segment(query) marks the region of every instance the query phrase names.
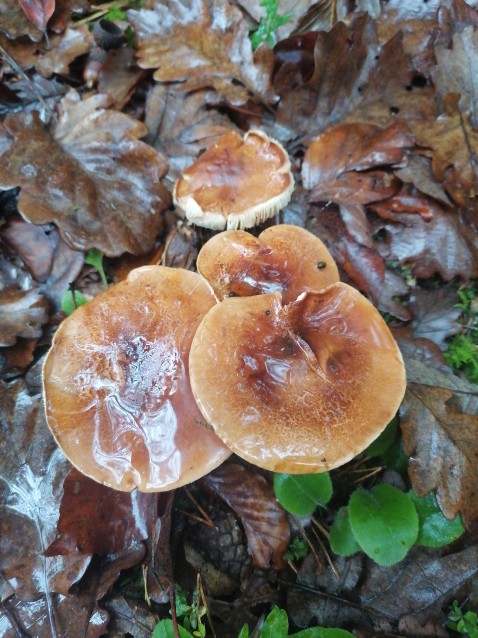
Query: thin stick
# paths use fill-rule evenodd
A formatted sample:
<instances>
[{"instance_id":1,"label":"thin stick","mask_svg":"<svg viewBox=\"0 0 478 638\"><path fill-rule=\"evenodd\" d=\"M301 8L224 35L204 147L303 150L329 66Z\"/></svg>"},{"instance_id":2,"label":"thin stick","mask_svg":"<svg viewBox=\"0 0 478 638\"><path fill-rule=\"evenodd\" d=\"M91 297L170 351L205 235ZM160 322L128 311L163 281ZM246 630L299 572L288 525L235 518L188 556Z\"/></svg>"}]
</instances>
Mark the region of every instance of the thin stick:
<instances>
[{"instance_id":1,"label":"thin stick","mask_svg":"<svg viewBox=\"0 0 478 638\"><path fill-rule=\"evenodd\" d=\"M202 506L198 502L193 495L188 487L183 487L184 490L187 496L201 514L209 526L215 528L216 526L213 520L209 516Z\"/></svg>"}]
</instances>

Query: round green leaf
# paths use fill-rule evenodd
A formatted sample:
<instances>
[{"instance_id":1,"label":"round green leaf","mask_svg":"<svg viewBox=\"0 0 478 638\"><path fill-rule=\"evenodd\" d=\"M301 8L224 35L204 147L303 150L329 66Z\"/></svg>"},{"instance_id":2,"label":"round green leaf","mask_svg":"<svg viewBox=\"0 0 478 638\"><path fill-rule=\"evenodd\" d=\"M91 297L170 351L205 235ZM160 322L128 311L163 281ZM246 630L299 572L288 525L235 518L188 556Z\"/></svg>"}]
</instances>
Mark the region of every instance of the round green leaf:
<instances>
[{"instance_id":1,"label":"round green leaf","mask_svg":"<svg viewBox=\"0 0 478 638\"><path fill-rule=\"evenodd\" d=\"M353 634L345 630L336 628L328 628L316 627L303 630L297 633L290 636L290 638L354 638Z\"/></svg>"},{"instance_id":2,"label":"round green leaf","mask_svg":"<svg viewBox=\"0 0 478 638\"><path fill-rule=\"evenodd\" d=\"M276 606L274 606L272 610L266 618L262 627L260 635L261 638L287 638L288 634L288 617L286 611Z\"/></svg>"},{"instance_id":3,"label":"round green leaf","mask_svg":"<svg viewBox=\"0 0 478 638\"><path fill-rule=\"evenodd\" d=\"M418 537L418 515L409 495L390 485L380 484L372 488L370 492L360 489L354 492L351 496L349 506L349 514L350 524L355 538L363 551L380 565L389 566L403 559Z\"/></svg>"},{"instance_id":4,"label":"round green leaf","mask_svg":"<svg viewBox=\"0 0 478 638\"><path fill-rule=\"evenodd\" d=\"M409 495L416 509L419 520L419 532L416 544L428 547L440 547L449 544L461 536L465 530L460 514L452 520L448 520L441 511L438 504L434 493L432 492L421 498L414 492L410 490Z\"/></svg>"},{"instance_id":5,"label":"round green leaf","mask_svg":"<svg viewBox=\"0 0 478 638\"><path fill-rule=\"evenodd\" d=\"M152 638L175 638L174 630L172 620L167 619L159 622L154 629L152 636ZM180 638L193 638L192 634L182 627L178 625L179 632Z\"/></svg>"},{"instance_id":6,"label":"round green leaf","mask_svg":"<svg viewBox=\"0 0 478 638\"><path fill-rule=\"evenodd\" d=\"M340 508L330 529L329 540L333 552L341 556L350 556L361 549L354 536L352 530L350 523L348 509L347 507Z\"/></svg>"},{"instance_id":7,"label":"round green leaf","mask_svg":"<svg viewBox=\"0 0 478 638\"><path fill-rule=\"evenodd\" d=\"M300 475L278 474L274 474L274 489L276 497L284 508L289 512L298 516L305 516L310 514L316 509L318 505L324 505L330 500L333 491L331 479L328 472L317 474L306 474Z\"/></svg>"},{"instance_id":8,"label":"round green leaf","mask_svg":"<svg viewBox=\"0 0 478 638\"><path fill-rule=\"evenodd\" d=\"M390 447L394 440L397 432L397 418L395 417L386 427L384 431L372 442L364 452L365 455L370 457L381 456Z\"/></svg>"}]
</instances>

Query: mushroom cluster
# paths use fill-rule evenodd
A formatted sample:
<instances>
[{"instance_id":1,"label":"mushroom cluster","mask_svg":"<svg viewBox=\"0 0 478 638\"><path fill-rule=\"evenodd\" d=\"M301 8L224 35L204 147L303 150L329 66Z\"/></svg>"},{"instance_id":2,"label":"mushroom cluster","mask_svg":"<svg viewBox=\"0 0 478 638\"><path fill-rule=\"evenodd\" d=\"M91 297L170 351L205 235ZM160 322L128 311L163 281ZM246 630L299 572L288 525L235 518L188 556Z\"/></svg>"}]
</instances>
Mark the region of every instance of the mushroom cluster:
<instances>
[{"instance_id":1,"label":"mushroom cluster","mask_svg":"<svg viewBox=\"0 0 478 638\"><path fill-rule=\"evenodd\" d=\"M127 280L113 286L68 317L58 329L43 369L46 418L58 444L76 467L95 480L120 490L163 491L189 483L217 467L232 451L247 460L269 470L293 473L321 472L341 465L368 446L381 432L397 410L405 390L404 366L398 347L381 315L358 291L339 281L338 269L324 244L309 232L294 226L280 225L265 230L257 238L242 230L224 231L207 241L198 255L198 273L158 266L145 267L132 271Z\"/></svg>"}]
</instances>

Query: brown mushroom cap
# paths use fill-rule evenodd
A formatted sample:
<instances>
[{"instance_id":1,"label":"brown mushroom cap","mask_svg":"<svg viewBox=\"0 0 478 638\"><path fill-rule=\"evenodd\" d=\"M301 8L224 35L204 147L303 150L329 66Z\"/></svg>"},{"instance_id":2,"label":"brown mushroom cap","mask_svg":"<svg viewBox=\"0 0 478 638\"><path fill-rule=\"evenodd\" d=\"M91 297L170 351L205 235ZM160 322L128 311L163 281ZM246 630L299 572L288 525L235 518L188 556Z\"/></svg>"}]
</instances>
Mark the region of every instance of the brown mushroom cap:
<instances>
[{"instance_id":1,"label":"brown mushroom cap","mask_svg":"<svg viewBox=\"0 0 478 638\"><path fill-rule=\"evenodd\" d=\"M246 228L254 226L275 215L289 202L294 186L288 155L281 145L260 131L250 131L243 137L234 132L221 136L217 142L203 153L183 174L175 183L173 197L175 204L184 210L187 218L195 224L216 230Z\"/></svg>"},{"instance_id":2,"label":"brown mushroom cap","mask_svg":"<svg viewBox=\"0 0 478 638\"><path fill-rule=\"evenodd\" d=\"M396 412L405 391L405 372L401 354L387 326L376 309L356 290L343 283L335 283L323 291L306 293L293 303L283 306L279 293L225 300L211 309L200 325L193 340L190 353L190 376L193 393L204 416L221 439L237 454L250 462L272 471L295 473L321 472L343 464L365 449L383 430Z\"/></svg>"},{"instance_id":3,"label":"brown mushroom cap","mask_svg":"<svg viewBox=\"0 0 478 638\"><path fill-rule=\"evenodd\" d=\"M297 299L299 295L308 290L320 290L331 284L339 281L338 269L331 255L321 240L308 231L297 226L282 224L265 229L257 238L245 231L226 231L215 236L205 243L198 255L197 262L197 270L210 284L218 300L222 301L231 296L249 296L268 293L277 291L281 293L283 303L288 303Z\"/></svg>"},{"instance_id":4,"label":"brown mushroom cap","mask_svg":"<svg viewBox=\"0 0 478 638\"><path fill-rule=\"evenodd\" d=\"M72 463L83 473L99 482L119 490L130 491L136 487L145 492L168 490L193 481L215 468L231 453L205 424L192 395L189 381L188 358L191 341L199 322L216 302L200 275L188 271L157 266L146 266L132 271L126 280L112 287L77 310L60 325L44 365L44 392L47 421L59 446Z\"/></svg>"}]
</instances>

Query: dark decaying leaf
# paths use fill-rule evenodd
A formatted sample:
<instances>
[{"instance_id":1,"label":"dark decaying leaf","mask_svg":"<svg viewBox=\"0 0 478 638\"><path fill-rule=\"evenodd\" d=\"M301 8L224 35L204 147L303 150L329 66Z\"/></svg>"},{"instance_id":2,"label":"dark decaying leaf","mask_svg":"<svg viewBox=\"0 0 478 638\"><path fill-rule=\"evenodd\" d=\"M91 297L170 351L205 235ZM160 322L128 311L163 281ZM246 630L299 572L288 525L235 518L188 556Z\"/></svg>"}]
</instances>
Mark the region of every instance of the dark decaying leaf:
<instances>
[{"instance_id":1,"label":"dark decaying leaf","mask_svg":"<svg viewBox=\"0 0 478 638\"><path fill-rule=\"evenodd\" d=\"M150 638L158 621L157 617L151 610L144 601L132 599L127 599L122 596L117 596L103 603L105 607L112 615L112 620L108 627L109 634L113 636L119 636L130 635L136 638Z\"/></svg>"},{"instance_id":2,"label":"dark decaying leaf","mask_svg":"<svg viewBox=\"0 0 478 638\"><path fill-rule=\"evenodd\" d=\"M206 88L214 88L220 98L235 104L244 104L252 95L267 103L275 99L270 86L270 73L272 69L272 52L266 55L263 51L261 63L255 64L247 26L238 8L221 0L215 0L210 8L204 0L170 0L164 3L156 3L154 9L128 10L128 17L134 28L137 41L138 63L140 67L156 69L154 77L157 81L166 82L184 81L183 90L190 91Z\"/></svg>"},{"instance_id":3,"label":"dark decaying leaf","mask_svg":"<svg viewBox=\"0 0 478 638\"><path fill-rule=\"evenodd\" d=\"M24 339L18 338L14 346L0 348L0 379L5 380L18 376L33 362L33 353L37 343L37 339Z\"/></svg>"},{"instance_id":4,"label":"dark decaying leaf","mask_svg":"<svg viewBox=\"0 0 478 638\"><path fill-rule=\"evenodd\" d=\"M77 469L72 469L64 481L60 512L55 539L46 551L46 555L93 554L103 555L121 552L149 536L151 502L152 496L137 492L129 493L120 492L97 483L82 474Z\"/></svg>"},{"instance_id":5,"label":"dark decaying leaf","mask_svg":"<svg viewBox=\"0 0 478 638\"><path fill-rule=\"evenodd\" d=\"M201 152L214 144L218 137L232 131L237 130L229 118L212 108L207 108L208 97L211 91L198 91L191 93L184 93L181 84L173 83L169 84L158 84L150 91L146 104L146 115L145 122L150 131L145 139L161 152L165 153L168 157L169 169L168 177L172 182L177 179L182 171L193 163Z\"/></svg>"},{"instance_id":6,"label":"dark decaying leaf","mask_svg":"<svg viewBox=\"0 0 478 638\"><path fill-rule=\"evenodd\" d=\"M460 94L450 93L445 98L445 112L432 122L426 122L415 131L418 143L433 150L432 161L434 175L439 182L443 182L447 192L458 204L465 204L467 198L474 198L478 192L478 131L472 128L469 114L461 112L459 106Z\"/></svg>"},{"instance_id":7,"label":"dark decaying leaf","mask_svg":"<svg viewBox=\"0 0 478 638\"><path fill-rule=\"evenodd\" d=\"M272 566L278 569L283 566L283 555L288 545L290 532L287 517L283 509L276 500L273 489L270 483L256 471L235 463L231 463L222 466L203 479L203 483L218 496L223 499L241 520L247 539L249 550L256 566L266 569Z\"/></svg>"},{"instance_id":8,"label":"dark decaying leaf","mask_svg":"<svg viewBox=\"0 0 478 638\"><path fill-rule=\"evenodd\" d=\"M134 51L129 48L120 48L108 52L106 58L99 71L97 89L99 93L107 95L112 99L112 106L116 109L121 110L132 96L137 85L147 72L138 68L134 61Z\"/></svg>"},{"instance_id":9,"label":"dark decaying leaf","mask_svg":"<svg viewBox=\"0 0 478 638\"><path fill-rule=\"evenodd\" d=\"M458 299L455 286L450 284L440 288L429 290L416 288L410 303L414 313L414 318L412 325L414 338L424 338L429 339L439 346L442 350L446 349L445 339L461 331L462 325L458 322L461 312L456 306Z\"/></svg>"},{"instance_id":10,"label":"dark decaying leaf","mask_svg":"<svg viewBox=\"0 0 478 638\"><path fill-rule=\"evenodd\" d=\"M402 617L411 614L425 620L430 615L438 613L443 602L452 595L454 591L478 573L478 547L472 546L461 551L443 556L438 552L417 547L412 549L405 559L399 563L386 569L371 562L367 576L362 585L360 592L361 601L366 607L379 613L390 620L397 621ZM426 581L426 587L422 586Z\"/></svg>"},{"instance_id":11,"label":"dark decaying leaf","mask_svg":"<svg viewBox=\"0 0 478 638\"><path fill-rule=\"evenodd\" d=\"M23 262L34 279L38 282L43 282L47 279L52 267L54 255L54 243L50 237L48 231L48 227L36 226L27 222L18 216L9 218L7 222L0 230L0 235L5 242L12 247L21 258Z\"/></svg>"},{"instance_id":12,"label":"dark decaying leaf","mask_svg":"<svg viewBox=\"0 0 478 638\"><path fill-rule=\"evenodd\" d=\"M445 362L442 351L434 342L426 338L414 337L412 327L408 325L406 326L392 327L392 333L398 344L403 357L415 360L424 364L448 372L452 372Z\"/></svg>"},{"instance_id":13,"label":"dark decaying leaf","mask_svg":"<svg viewBox=\"0 0 478 638\"><path fill-rule=\"evenodd\" d=\"M478 474L476 470L478 459L478 387L454 376L445 374L413 361L407 361L408 389L400 411L404 450L410 457L408 472L415 492L422 496L435 489L439 504L445 516L452 520L460 511L466 527L474 533L478 533L478 502L476 498L478 487Z\"/></svg>"},{"instance_id":14,"label":"dark decaying leaf","mask_svg":"<svg viewBox=\"0 0 478 638\"><path fill-rule=\"evenodd\" d=\"M46 31L46 26L55 9L55 0L18 0L20 5L28 19L39 29L42 31Z\"/></svg>"},{"instance_id":15,"label":"dark decaying leaf","mask_svg":"<svg viewBox=\"0 0 478 638\"><path fill-rule=\"evenodd\" d=\"M383 241L377 241L374 246L384 259L396 261L410 265L416 277L426 279L438 273L446 282L458 276L468 280L476 268L476 259L467 242L466 236L455 213L438 205L431 200L426 201L431 213L431 221L425 221L420 215L388 211L388 218L394 220L385 223L378 221L374 224L376 233L380 230L384 233ZM381 203L381 215L387 205L386 201Z\"/></svg>"},{"instance_id":16,"label":"dark decaying leaf","mask_svg":"<svg viewBox=\"0 0 478 638\"><path fill-rule=\"evenodd\" d=\"M48 320L48 301L34 289L24 291L13 288L8 288L0 291L0 346L9 346L14 345L18 337L29 338L38 338L42 332L42 327Z\"/></svg>"},{"instance_id":17,"label":"dark decaying leaf","mask_svg":"<svg viewBox=\"0 0 478 638\"><path fill-rule=\"evenodd\" d=\"M437 200L446 206L452 205L441 183L437 182L433 175L432 170L431 162L429 158L411 154L407 158L407 164L401 168L395 170L395 175L406 184L411 184L422 193Z\"/></svg>"},{"instance_id":18,"label":"dark decaying leaf","mask_svg":"<svg viewBox=\"0 0 478 638\"><path fill-rule=\"evenodd\" d=\"M63 238L75 249L84 250L95 247L111 257L126 252L138 254L149 250L162 226L161 214L169 201L169 194L159 181L167 169L166 160L153 149L137 139L148 132L144 124L119 112L105 109L109 99L97 94L81 102L77 93L71 92L63 102L59 121L52 134L43 126L37 116L20 114L7 117L0 129L0 187L4 189L21 186L18 209L31 222L41 224L53 221L59 226Z\"/></svg>"}]
</instances>

